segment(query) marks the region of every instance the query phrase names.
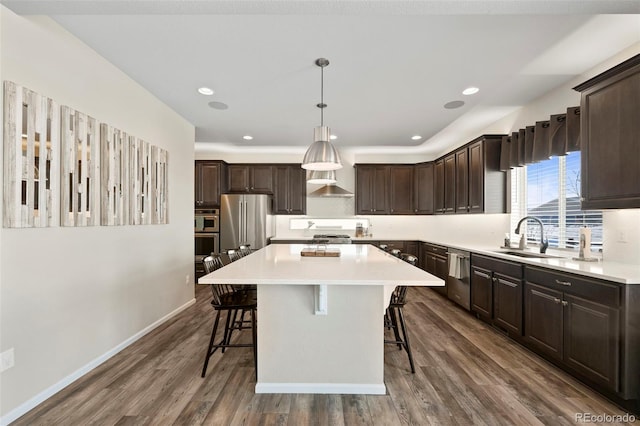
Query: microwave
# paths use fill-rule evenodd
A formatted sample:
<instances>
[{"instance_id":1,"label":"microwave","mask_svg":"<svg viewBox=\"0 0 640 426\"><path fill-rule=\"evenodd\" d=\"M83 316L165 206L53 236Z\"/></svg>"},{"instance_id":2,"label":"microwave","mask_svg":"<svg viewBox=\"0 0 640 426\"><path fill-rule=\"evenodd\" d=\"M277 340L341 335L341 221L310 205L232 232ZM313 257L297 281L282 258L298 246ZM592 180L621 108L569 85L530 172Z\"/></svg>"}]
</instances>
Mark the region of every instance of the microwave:
<instances>
[{"instance_id":1,"label":"microwave","mask_svg":"<svg viewBox=\"0 0 640 426\"><path fill-rule=\"evenodd\" d=\"M212 209L210 210L206 210L196 211L194 218L194 232L199 233L204 233L219 232L219 209Z\"/></svg>"}]
</instances>

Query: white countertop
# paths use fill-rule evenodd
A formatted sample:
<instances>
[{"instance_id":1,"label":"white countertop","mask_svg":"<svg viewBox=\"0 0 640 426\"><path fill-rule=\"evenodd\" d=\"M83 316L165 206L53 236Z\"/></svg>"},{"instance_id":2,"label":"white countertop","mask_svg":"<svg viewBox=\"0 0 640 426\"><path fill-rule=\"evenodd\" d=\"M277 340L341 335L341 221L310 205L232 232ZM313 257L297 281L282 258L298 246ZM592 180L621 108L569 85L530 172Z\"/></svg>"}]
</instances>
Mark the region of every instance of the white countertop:
<instances>
[{"instance_id":1,"label":"white countertop","mask_svg":"<svg viewBox=\"0 0 640 426\"><path fill-rule=\"evenodd\" d=\"M489 247L475 244L451 243L431 240L427 241L420 240L424 242L462 250L534 266L556 270L624 284L640 284L640 265L621 263L608 260L593 262L576 261L571 258L578 256L576 251L557 251L549 249L548 254L560 256L560 258L526 258L500 253L500 247ZM278 237L271 240L275 241L308 241L313 237ZM361 242L387 240L411 240L398 238L352 238L353 241Z\"/></svg>"},{"instance_id":2,"label":"white countertop","mask_svg":"<svg viewBox=\"0 0 640 426\"><path fill-rule=\"evenodd\" d=\"M302 257L300 253L302 249L309 246L302 244L272 244L200 278L197 284L270 284L303 285L327 285L444 286L444 281L432 275L370 245L363 244L351 245L327 245L332 249L339 249L341 253L340 257Z\"/></svg>"}]
</instances>

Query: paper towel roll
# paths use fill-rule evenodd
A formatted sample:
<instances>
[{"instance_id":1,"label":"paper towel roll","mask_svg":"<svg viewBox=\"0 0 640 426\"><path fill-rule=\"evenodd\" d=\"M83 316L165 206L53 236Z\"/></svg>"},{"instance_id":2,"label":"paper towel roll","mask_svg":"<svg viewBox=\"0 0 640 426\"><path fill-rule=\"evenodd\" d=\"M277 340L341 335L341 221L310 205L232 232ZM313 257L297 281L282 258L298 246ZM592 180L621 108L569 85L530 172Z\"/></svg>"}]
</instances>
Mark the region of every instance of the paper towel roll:
<instances>
[{"instance_id":1,"label":"paper towel roll","mask_svg":"<svg viewBox=\"0 0 640 426\"><path fill-rule=\"evenodd\" d=\"M591 258L591 251L590 247L591 243L591 229L586 227L582 227L579 229L580 257L586 259Z\"/></svg>"}]
</instances>

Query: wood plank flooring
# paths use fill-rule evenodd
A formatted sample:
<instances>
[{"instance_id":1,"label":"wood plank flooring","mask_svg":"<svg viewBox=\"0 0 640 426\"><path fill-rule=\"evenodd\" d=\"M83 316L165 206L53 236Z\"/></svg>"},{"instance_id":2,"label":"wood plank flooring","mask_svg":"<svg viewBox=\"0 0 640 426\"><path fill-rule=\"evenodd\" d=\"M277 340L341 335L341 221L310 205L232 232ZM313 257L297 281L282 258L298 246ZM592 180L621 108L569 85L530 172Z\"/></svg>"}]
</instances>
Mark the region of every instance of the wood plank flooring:
<instances>
[{"instance_id":1,"label":"wood plank flooring","mask_svg":"<svg viewBox=\"0 0 640 426\"><path fill-rule=\"evenodd\" d=\"M202 380L200 373L213 319L209 287L196 285L197 303L12 423L16 425L281 425L398 425L402 424L437 425L484 425L575 424L575 413L623 415L624 411L568 375L520 346L428 288L409 288L409 302L405 309L416 366L416 373L411 375L406 354L393 345L385 345L385 380L388 395L364 395L254 394L255 381L251 348L230 348L223 354L217 351L211 359L206 378ZM234 338L250 342L250 332L244 331Z\"/></svg>"}]
</instances>

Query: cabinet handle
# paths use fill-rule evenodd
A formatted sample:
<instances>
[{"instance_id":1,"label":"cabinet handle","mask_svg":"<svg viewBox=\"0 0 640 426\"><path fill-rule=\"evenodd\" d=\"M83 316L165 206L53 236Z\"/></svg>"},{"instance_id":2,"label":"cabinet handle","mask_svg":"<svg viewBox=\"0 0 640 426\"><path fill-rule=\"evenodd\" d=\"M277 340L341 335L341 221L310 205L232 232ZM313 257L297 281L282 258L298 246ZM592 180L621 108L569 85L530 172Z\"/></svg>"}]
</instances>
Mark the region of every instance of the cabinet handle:
<instances>
[{"instance_id":1,"label":"cabinet handle","mask_svg":"<svg viewBox=\"0 0 640 426\"><path fill-rule=\"evenodd\" d=\"M557 298L554 298L554 302L557 304L561 303L561 300Z\"/></svg>"},{"instance_id":2,"label":"cabinet handle","mask_svg":"<svg viewBox=\"0 0 640 426\"><path fill-rule=\"evenodd\" d=\"M569 303L566 301L562 301L562 305L564 306L568 306Z\"/></svg>"},{"instance_id":3,"label":"cabinet handle","mask_svg":"<svg viewBox=\"0 0 640 426\"><path fill-rule=\"evenodd\" d=\"M495 277L493 277L492 280L493 282L497 282L499 280Z\"/></svg>"},{"instance_id":4,"label":"cabinet handle","mask_svg":"<svg viewBox=\"0 0 640 426\"><path fill-rule=\"evenodd\" d=\"M572 285L571 282L565 281L563 281L556 279L555 282L560 285L566 286L570 286Z\"/></svg>"}]
</instances>

